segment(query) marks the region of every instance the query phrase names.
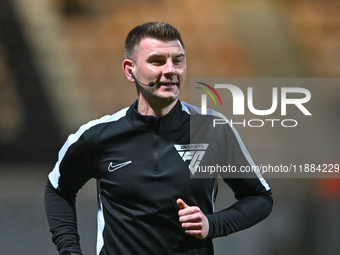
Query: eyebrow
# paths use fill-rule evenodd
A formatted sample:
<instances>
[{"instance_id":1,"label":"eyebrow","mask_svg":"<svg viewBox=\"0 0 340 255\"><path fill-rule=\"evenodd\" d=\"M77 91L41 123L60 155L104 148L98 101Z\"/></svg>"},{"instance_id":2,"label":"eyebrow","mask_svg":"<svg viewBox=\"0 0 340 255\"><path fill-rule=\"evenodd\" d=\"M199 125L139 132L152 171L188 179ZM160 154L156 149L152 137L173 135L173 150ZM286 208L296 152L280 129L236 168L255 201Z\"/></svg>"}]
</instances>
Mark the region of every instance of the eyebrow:
<instances>
[{"instance_id":1,"label":"eyebrow","mask_svg":"<svg viewBox=\"0 0 340 255\"><path fill-rule=\"evenodd\" d=\"M164 57L164 54L153 54L148 57L149 58L153 58ZM182 57L185 57L185 54L183 53L181 53L174 56L176 58Z\"/></svg>"},{"instance_id":2,"label":"eyebrow","mask_svg":"<svg viewBox=\"0 0 340 255\"><path fill-rule=\"evenodd\" d=\"M181 53L175 56L176 58L181 57L185 57L185 54L183 53Z\"/></svg>"}]
</instances>

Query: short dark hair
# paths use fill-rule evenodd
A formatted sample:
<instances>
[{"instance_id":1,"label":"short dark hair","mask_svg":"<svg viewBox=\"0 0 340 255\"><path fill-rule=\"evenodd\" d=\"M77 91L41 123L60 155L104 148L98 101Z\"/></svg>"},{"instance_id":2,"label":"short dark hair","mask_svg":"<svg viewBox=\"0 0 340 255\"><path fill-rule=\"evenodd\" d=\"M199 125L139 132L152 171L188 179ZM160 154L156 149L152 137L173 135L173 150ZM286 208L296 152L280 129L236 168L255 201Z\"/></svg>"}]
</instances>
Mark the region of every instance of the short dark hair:
<instances>
[{"instance_id":1,"label":"short dark hair","mask_svg":"<svg viewBox=\"0 0 340 255\"><path fill-rule=\"evenodd\" d=\"M137 26L131 30L127 36L125 43L125 58L135 61L135 47L140 44L141 40L147 37L163 40L179 40L184 50L185 47L182 40L180 32L174 27L169 24L162 22L149 22L141 25Z\"/></svg>"}]
</instances>

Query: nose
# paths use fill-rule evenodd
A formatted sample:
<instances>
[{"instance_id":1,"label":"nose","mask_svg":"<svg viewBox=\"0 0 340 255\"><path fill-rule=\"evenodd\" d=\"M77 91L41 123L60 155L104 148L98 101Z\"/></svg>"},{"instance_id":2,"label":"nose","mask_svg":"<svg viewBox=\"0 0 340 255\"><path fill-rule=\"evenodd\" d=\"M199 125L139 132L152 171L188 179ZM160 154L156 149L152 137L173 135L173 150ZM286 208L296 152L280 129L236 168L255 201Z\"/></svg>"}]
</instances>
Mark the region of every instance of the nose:
<instances>
[{"instance_id":1,"label":"nose","mask_svg":"<svg viewBox=\"0 0 340 255\"><path fill-rule=\"evenodd\" d=\"M166 63L163 67L163 72L165 76L172 76L176 73L176 69L172 60L170 59L168 59Z\"/></svg>"}]
</instances>

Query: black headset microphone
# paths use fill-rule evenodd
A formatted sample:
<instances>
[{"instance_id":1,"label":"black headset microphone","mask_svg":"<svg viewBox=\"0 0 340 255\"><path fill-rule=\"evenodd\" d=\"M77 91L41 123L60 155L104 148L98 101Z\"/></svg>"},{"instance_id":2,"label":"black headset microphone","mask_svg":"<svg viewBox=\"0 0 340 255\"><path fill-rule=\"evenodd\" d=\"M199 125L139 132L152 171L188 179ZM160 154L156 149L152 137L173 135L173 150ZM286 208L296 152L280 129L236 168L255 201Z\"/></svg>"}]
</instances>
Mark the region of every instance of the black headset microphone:
<instances>
[{"instance_id":1,"label":"black headset microphone","mask_svg":"<svg viewBox=\"0 0 340 255\"><path fill-rule=\"evenodd\" d=\"M132 71L133 70L129 69L129 72L132 76L137 82L137 83L142 85L151 87L155 86L156 83L155 82L151 82L148 84L141 83L135 76Z\"/></svg>"}]
</instances>

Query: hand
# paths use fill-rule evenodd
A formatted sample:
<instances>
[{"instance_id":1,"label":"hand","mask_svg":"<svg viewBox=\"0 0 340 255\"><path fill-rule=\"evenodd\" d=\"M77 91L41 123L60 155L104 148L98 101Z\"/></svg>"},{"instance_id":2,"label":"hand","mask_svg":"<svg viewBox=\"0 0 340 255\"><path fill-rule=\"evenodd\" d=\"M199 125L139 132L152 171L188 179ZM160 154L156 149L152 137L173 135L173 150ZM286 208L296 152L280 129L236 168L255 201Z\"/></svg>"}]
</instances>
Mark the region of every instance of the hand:
<instances>
[{"instance_id":1,"label":"hand","mask_svg":"<svg viewBox=\"0 0 340 255\"><path fill-rule=\"evenodd\" d=\"M207 218L200 209L199 207L195 206L189 206L180 198L176 200L177 204L180 209L178 213L179 217L179 220L183 229L184 229L186 234L194 236L199 239L203 239L208 235L209 229L209 222Z\"/></svg>"}]
</instances>

